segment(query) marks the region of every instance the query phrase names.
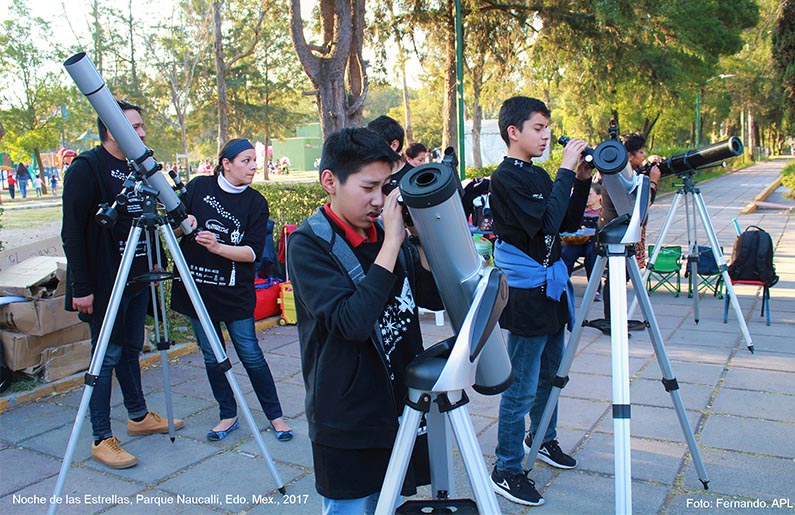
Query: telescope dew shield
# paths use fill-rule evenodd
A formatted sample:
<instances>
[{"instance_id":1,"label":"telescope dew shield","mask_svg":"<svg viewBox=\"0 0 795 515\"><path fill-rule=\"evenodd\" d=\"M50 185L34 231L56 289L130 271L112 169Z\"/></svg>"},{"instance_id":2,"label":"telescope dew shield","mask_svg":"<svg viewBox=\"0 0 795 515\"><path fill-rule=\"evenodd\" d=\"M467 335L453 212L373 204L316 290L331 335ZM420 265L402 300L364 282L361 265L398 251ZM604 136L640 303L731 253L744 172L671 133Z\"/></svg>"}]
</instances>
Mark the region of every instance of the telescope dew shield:
<instances>
[{"instance_id":1,"label":"telescope dew shield","mask_svg":"<svg viewBox=\"0 0 795 515\"><path fill-rule=\"evenodd\" d=\"M178 223L184 234L190 234L193 230L187 221L185 208L165 178L159 171L158 164L131 125L88 56L83 51L64 61L64 67L79 89L87 98L126 156L138 169L143 170L146 181L159 192L158 199L164 206L171 219Z\"/></svg>"},{"instance_id":2,"label":"telescope dew shield","mask_svg":"<svg viewBox=\"0 0 795 515\"><path fill-rule=\"evenodd\" d=\"M741 155L744 149L742 141L737 137L732 137L727 140L697 149L691 150L684 153L672 156L659 164L662 176L666 176L674 174L683 174L720 161Z\"/></svg>"},{"instance_id":3,"label":"telescope dew shield","mask_svg":"<svg viewBox=\"0 0 795 515\"><path fill-rule=\"evenodd\" d=\"M399 185L404 204L409 210L445 307L456 333L460 331L472 303L476 288L482 276L482 258L477 252L465 217L459 192L460 182L455 174L455 170L445 163L430 163L410 170L402 179ZM474 387L480 394L493 395L503 392L513 380L513 371L500 329L497 325L489 336L479 357Z\"/></svg>"}]
</instances>

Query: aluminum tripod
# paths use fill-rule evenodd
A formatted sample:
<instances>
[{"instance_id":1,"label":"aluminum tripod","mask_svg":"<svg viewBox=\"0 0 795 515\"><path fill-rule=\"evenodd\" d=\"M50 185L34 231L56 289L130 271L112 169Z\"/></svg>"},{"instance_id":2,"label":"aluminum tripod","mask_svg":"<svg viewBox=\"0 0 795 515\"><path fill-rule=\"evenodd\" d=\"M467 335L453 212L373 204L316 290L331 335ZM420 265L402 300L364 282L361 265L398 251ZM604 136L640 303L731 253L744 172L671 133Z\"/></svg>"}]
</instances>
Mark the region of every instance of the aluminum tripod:
<instances>
[{"instance_id":1,"label":"aluminum tripod","mask_svg":"<svg viewBox=\"0 0 795 515\"><path fill-rule=\"evenodd\" d=\"M144 215L136 219L130 230L97 342L88 371L85 376L85 386L51 501L48 513L54 515L57 511L73 456L93 391L103 363L124 290L127 284L136 248L145 227L158 227L164 236L168 248L217 361L224 372L241 410L280 493L285 494L284 484L281 479L235 376L231 369L231 364L218 338L195 283L177 241L174 231L164 218L155 215L156 203L158 191L142 184L139 180L133 189L144 195L143 202ZM169 430L173 429L173 421L170 417ZM166 389L171 388L166 381Z\"/></svg>"},{"instance_id":2,"label":"aluminum tripod","mask_svg":"<svg viewBox=\"0 0 795 515\"><path fill-rule=\"evenodd\" d=\"M709 480L697 444L680 396L678 383L672 372L659 327L634 254L634 243L620 244L623 234L621 218L608 225L599 234L599 254L587 285L574 327L556 376L553 386L535 435L545 435L562 390L568 381L568 374L576 354L583 329L583 323L591 307L606 264L615 271L627 270L641 305L641 309L649 328L651 340L657 360L663 375L662 382L665 389L671 396L679 422L691 453L700 480L707 490ZM627 292L624 273L609 273L611 313L611 340L614 437L614 453L616 514L623 515L632 512L631 483L630 434L631 408L629 394L628 338L627 317ZM544 438L534 436L533 444L527 459L531 469Z\"/></svg>"},{"instance_id":3,"label":"aluminum tripod","mask_svg":"<svg viewBox=\"0 0 795 515\"><path fill-rule=\"evenodd\" d=\"M694 320L697 324L700 320L699 303L699 292L700 282L697 265L699 252L698 248L696 216L698 214L709 241L712 253L739 322L741 331L749 351L753 352L754 346L737 296L728 273L728 268L708 212L699 188L696 188L692 172L682 177L684 181L681 188L677 191L655 245L654 251L642 278L641 290L653 270L656 260L680 203L684 198L688 240L688 257L687 264L689 268L690 278L694 285L693 291L694 315ZM637 297L628 310L631 318L637 305ZM692 196L693 205L691 222L691 213L688 195Z\"/></svg>"}]
</instances>

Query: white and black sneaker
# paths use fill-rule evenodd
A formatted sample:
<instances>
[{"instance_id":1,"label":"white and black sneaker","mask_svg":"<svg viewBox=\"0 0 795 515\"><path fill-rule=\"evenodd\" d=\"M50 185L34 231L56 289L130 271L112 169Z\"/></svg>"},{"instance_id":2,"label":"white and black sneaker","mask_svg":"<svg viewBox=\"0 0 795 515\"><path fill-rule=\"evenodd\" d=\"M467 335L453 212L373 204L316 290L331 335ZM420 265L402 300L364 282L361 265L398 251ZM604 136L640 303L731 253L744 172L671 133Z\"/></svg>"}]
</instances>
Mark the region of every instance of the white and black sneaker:
<instances>
[{"instance_id":1,"label":"white and black sneaker","mask_svg":"<svg viewBox=\"0 0 795 515\"><path fill-rule=\"evenodd\" d=\"M563 452L557 440L552 440L541 445L536 459L544 462L554 467L562 469L573 469L577 465L577 460ZM526 454L530 452L532 445L532 436L528 433L523 443Z\"/></svg>"},{"instance_id":2,"label":"white and black sneaker","mask_svg":"<svg viewBox=\"0 0 795 515\"><path fill-rule=\"evenodd\" d=\"M498 494L515 503L530 506L538 506L543 505L545 501L536 489L534 485L534 481L528 478L525 473L503 473L497 472L496 465L491 475L491 481L493 485L494 491Z\"/></svg>"}]
</instances>

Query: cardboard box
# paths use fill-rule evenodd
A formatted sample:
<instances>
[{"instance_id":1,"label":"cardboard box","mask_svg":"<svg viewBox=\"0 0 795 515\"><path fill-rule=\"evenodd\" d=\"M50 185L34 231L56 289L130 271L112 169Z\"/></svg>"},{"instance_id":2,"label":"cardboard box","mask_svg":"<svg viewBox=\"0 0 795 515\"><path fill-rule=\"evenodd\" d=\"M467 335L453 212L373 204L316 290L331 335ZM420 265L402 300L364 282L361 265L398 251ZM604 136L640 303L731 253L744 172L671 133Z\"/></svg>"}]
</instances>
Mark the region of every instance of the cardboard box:
<instances>
[{"instance_id":1,"label":"cardboard box","mask_svg":"<svg viewBox=\"0 0 795 515\"><path fill-rule=\"evenodd\" d=\"M29 258L37 256L65 256L60 236L54 236L47 239L41 240L25 245L5 250L0 253L0 270L4 270Z\"/></svg>"},{"instance_id":2,"label":"cardboard box","mask_svg":"<svg viewBox=\"0 0 795 515\"><path fill-rule=\"evenodd\" d=\"M3 345L4 355L8 368L15 371L38 365L41 361L41 353L46 349L91 338L88 324L81 323L43 336L35 336L10 331L0 330L0 339Z\"/></svg>"},{"instance_id":3,"label":"cardboard box","mask_svg":"<svg viewBox=\"0 0 795 515\"><path fill-rule=\"evenodd\" d=\"M39 365L32 368L29 372L35 375L39 375L44 382L51 382L88 369L90 364L91 352L91 340L88 339L77 342L46 349L41 354L41 361Z\"/></svg>"},{"instance_id":4,"label":"cardboard box","mask_svg":"<svg viewBox=\"0 0 795 515\"><path fill-rule=\"evenodd\" d=\"M65 282L66 258L53 256L37 256L0 271L0 294L25 297L33 299L55 297L64 295L66 283Z\"/></svg>"},{"instance_id":5,"label":"cardboard box","mask_svg":"<svg viewBox=\"0 0 795 515\"><path fill-rule=\"evenodd\" d=\"M64 310L64 296L36 300L31 300L24 302L16 302L0 306L0 328L37 336L45 335L81 323L76 312L69 312Z\"/></svg>"}]
</instances>

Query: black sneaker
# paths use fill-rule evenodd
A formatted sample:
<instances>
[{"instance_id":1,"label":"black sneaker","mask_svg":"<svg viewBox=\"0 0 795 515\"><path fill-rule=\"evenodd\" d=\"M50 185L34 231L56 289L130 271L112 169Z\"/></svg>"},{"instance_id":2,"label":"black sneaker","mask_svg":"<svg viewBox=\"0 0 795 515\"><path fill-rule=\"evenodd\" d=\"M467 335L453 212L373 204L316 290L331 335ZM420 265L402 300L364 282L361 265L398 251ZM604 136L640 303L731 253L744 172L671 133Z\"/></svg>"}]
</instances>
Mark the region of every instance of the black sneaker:
<instances>
[{"instance_id":1,"label":"black sneaker","mask_svg":"<svg viewBox=\"0 0 795 515\"><path fill-rule=\"evenodd\" d=\"M531 506L539 506L544 504L544 500L534 486L534 481L528 478L525 473L499 473L495 467L491 475L491 481L493 485L494 491L498 494L515 503Z\"/></svg>"},{"instance_id":2,"label":"black sneaker","mask_svg":"<svg viewBox=\"0 0 795 515\"><path fill-rule=\"evenodd\" d=\"M552 440L541 445L536 459L544 462L554 467L562 469L571 469L575 467L577 463L575 459L563 452L557 440ZM532 438L529 433L524 442L526 452L529 452L532 445Z\"/></svg>"}]
</instances>

